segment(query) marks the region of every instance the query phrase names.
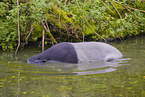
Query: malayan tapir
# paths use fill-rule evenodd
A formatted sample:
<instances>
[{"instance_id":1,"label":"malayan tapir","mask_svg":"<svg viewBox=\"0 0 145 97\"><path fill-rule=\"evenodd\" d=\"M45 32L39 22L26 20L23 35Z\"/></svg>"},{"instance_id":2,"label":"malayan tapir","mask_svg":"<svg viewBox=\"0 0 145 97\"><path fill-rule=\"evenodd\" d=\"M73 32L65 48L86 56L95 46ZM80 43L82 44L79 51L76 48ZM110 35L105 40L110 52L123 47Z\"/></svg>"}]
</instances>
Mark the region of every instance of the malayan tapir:
<instances>
[{"instance_id":1,"label":"malayan tapir","mask_svg":"<svg viewBox=\"0 0 145 97\"><path fill-rule=\"evenodd\" d=\"M73 43L67 42L64 42L57 44L49 48L41 53L38 54L27 59L27 63L42 63L52 61L64 62L69 63L80 63L85 61L89 61L100 60L108 62L108 61L113 60L119 58L121 58L123 56L121 52L114 47L106 43L100 42L87 42Z\"/></svg>"}]
</instances>

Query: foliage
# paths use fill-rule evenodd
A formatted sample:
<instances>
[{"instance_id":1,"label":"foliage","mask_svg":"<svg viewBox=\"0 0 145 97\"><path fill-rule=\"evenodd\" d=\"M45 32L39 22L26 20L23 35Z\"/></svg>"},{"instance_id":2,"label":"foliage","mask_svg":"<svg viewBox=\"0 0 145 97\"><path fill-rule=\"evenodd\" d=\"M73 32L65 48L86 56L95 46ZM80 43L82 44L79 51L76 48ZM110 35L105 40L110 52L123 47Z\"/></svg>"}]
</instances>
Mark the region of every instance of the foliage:
<instances>
[{"instance_id":1,"label":"foliage","mask_svg":"<svg viewBox=\"0 0 145 97\"><path fill-rule=\"evenodd\" d=\"M87 0L89 1L83 0L80 1L76 0L59 0L61 1L55 0L21 0L19 5L20 11L20 21L21 43L23 44L28 41L35 41L40 38L42 37L42 31L44 27L44 25L42 25L42 21L45 25L50 31L46 31L46 37L51 38L49 39L53 42L52 38L49 37L52 36L59 42L64 41L82 41L83 39L88 40L93 40L95 41L102 38L104 39L113 38L111 39L119 38L123 38L127 36L137 35L144 32L145 16L144 12L145 14L144 8L145 10L144 2L141 0L124 0L120 1L110 0ZM17 13L18 8L16 4L17 4L15 0L11 1L12 0L2 0L0 3L0 8L1 6L0 13L0 46L1 46L3 50L14 49L18 40L17 27Z\"/></svg>"}]
</instances>

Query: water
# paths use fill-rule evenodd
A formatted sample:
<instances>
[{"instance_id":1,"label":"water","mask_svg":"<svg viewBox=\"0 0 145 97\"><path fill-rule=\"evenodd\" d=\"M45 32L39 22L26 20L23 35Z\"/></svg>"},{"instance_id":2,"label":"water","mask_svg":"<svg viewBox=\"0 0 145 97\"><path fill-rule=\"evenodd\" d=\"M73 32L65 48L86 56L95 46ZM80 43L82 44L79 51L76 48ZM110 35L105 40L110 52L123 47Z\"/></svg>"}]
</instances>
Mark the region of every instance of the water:
<instances>
[{"instance_id":1,"label":"water","mask_svg":"<svg viewBox=\"0 0 145 97\"><path fill-rule=\"evenodd\" d=\"M9 53L3 52L0 53L0 97L145 97L145 41L145 37L136 37L138 38L133 38L129 40L126 40L121 43L114 44L116 43L111 44L120 50L124 56L123 59L112 62L105 62L99 61L95 62L91 62L80 64L72 64L52 62L43 64L30 64L26 63L26 59L38 53L36 49L32 48L26 48L18 53L17 57L13 56L13 53Z\"/></svg>"}]
</instances>

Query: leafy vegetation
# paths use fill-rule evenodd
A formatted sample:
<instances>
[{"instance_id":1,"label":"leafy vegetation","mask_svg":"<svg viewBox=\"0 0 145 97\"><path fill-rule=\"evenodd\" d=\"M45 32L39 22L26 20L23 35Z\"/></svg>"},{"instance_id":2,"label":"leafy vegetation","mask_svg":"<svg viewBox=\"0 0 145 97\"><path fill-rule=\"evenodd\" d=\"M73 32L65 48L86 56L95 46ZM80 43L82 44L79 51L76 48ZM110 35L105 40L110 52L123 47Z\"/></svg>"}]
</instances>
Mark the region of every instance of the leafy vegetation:
<instances>
[{"instance_id":1,"label":"leafy vegetation","mask_svg":"<svg viewBox=\"0 0 145 97\"><path fill-rule=\"evenodd\" d=\"M18 8L16 0L1 0L0 3L0 45L3 50L12 50L17 45L18 37L18 9L19 7L19 16L21 39L21 45L27 44L30 40L34 42L38 39L42 37L43 30L45 30L45 40L49 42L55 43L65 41L84 41L91 40L95 41L99 39L103 39L103 40L111 38L111 39L122 38L128 36L137 35L144 32L145 28L144 26L145 22L145 2L142 0L120 0L122 1L114 0L80 0L82 1L76 0L19 0L19 6Z\"/></svg>"}]
</instances>

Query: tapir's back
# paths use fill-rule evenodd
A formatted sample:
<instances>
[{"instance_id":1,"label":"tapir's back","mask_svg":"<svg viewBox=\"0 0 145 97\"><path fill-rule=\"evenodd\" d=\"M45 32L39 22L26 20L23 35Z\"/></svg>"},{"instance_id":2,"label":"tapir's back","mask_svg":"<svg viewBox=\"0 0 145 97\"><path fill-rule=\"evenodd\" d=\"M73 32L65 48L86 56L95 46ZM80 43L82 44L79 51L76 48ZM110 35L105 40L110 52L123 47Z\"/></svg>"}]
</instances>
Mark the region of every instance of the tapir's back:
<instances>
[{"instance_id":1,"label":"tapir's back","mask_svg":"<svg viewBox=\"0 0 145 97\"><path fill-rule=\"evenodd\" d=\"M69 43L72 44L75 49L78 59L79 62L82 62L87 60L88 61L97 60L101 60L106 61L122 57L123 55L114 47L108 44L100 42L83 42L79 43Z\"/></svg>"}]
</instances>

